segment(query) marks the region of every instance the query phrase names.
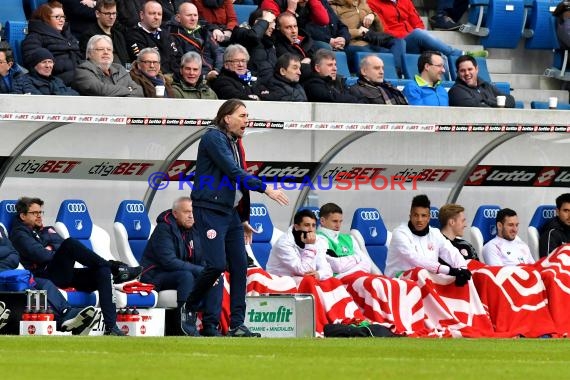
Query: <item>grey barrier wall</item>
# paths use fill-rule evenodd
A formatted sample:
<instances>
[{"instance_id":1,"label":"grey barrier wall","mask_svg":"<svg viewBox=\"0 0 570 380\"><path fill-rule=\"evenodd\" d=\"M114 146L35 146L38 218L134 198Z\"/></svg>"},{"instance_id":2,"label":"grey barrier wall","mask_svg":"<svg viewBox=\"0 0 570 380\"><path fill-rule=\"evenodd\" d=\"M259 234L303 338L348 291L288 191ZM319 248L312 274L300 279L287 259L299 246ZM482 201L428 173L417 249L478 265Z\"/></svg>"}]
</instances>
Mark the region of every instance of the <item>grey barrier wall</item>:
<instances>
[{"instance_id":1,"label":"grey barrier wall","mask_svg":"<svg viewBox=\"0 0 570 380\"><path fill-rule=\"evenodd\" d=\"M354 209L361 207L377 207L390 229L408 218L410 198L421 192L428 194L436 207L453 200L466 206L468 219L481 203L495 203L519 210L521 226L526 226L537 204L552 203L558 194L567 190L570 182L569 127L567 111L560 111L381 106L339 104L246 102L253 128L249 128L244 140L250 169L270 177L295 177L296 184L283 183L291 200L290 207L278 207L258 193L252 199L266 203L278 228L285 229L298 206L309 203L315 205L331 201L338 203L345 209L345 229L349 227ZM178 176L191 172L199 138L223 101L192 101L176 99L141 99L0 95L0 199L12 199L24 195L40 196L46 200L46 221L53 221L61 200L71 198L85 199L95 222L110 232L117 205L122 199L140 199L146 202L152 220L178 196L190 194L190 184ZM160 190L149 187L148 178L156 172L166 173ZM416 182L390 183L393 175L415 177ZM330 189L318 180L330 176L340 180ZM536 182L546 173L550 173L550 183ZM305 176L312 185L300 186ZM526 229L520 229L524 239Z\"/></svg>"}]
</instances>

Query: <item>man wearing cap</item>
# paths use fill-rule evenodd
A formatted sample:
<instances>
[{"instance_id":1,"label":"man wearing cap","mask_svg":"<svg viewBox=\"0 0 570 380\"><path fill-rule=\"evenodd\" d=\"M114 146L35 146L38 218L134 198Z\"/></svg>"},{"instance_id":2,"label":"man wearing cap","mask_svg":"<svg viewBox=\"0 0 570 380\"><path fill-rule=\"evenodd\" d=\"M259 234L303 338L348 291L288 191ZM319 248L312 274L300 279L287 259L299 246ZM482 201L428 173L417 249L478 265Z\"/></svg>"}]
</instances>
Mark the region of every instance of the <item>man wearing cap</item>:
<instances>
[{"instance_id":1,"label":"man wearing cap","mask_svg":"<svg viewBox=\"0 0 570 380\"><path fill-rule=\"evenodd\" d=\"M30 55L29 62L32 66L29 73L17 77L13 82L13 86L12 93L21 94L48 95L80 95L74 90L66 85L61 78L52 75L54 64L54 56L50 51L44 48L38 48Z\"/></svg>"}]
</instances>

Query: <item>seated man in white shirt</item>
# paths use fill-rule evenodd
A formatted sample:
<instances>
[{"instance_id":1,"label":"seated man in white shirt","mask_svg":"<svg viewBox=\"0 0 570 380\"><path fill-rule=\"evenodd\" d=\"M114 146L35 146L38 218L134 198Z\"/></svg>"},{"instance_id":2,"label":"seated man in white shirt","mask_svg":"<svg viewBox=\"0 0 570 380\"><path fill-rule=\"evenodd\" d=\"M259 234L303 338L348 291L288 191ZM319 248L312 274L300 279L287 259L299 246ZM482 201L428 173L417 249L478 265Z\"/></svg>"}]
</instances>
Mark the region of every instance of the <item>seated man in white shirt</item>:
<instances>
[{"instance_id":1,"label":"seated man in white shirt","mask_svg":"<svg viewBox=\"0 0 570 380\"><path fill-rule=\"evenodd\" d=\"M304 209L297 212L294 217L294 224L276 241L271 250L266 269L270 274L282 276L290 276L295 279L300 293L311 293L315 300L315 308L316 334L322 335L326 324L340 323L345 324L358 324L367 320L350 295L339 280L333 277L333 272L326 258L326 254L323 248L327 245L318 242L325 238L316 235L316 217L310 210Z\"/></svg>"},{"instance_id":2,"label":"seated man in white shirt","mask_svg":"<svg viewBox=\"0 0 570 380\"><path fill-rule=\"evenodd\" d=\"M530 252L528 245L518 237L518 232L519 224L518 217L515 211L508 208L503 208L497 213L496 220L497 236L485 244L482 252L484 261L487 265L494 266L502 266L524 264L533 264L535 261Z\"/></svg>"},{"instance_id":3,"label":"seated man in white shirt","mask_svg":"<svg viewBox=\"0 0 570 380\"><path fill-rule=\"evenodd\" d=\"M407 223L399 225L393 232L392 239L388 251L385 275L392 277L398 277L405 271L418 267L423 268L434 274L444 274L456 277L456 285L464 286L471 277L464 258L448 239L446 239L438 229L429 226L430 214L430 201L426 195L419 195L413 198L410 213L410 219Z\"/></svg>"}]
</instances>

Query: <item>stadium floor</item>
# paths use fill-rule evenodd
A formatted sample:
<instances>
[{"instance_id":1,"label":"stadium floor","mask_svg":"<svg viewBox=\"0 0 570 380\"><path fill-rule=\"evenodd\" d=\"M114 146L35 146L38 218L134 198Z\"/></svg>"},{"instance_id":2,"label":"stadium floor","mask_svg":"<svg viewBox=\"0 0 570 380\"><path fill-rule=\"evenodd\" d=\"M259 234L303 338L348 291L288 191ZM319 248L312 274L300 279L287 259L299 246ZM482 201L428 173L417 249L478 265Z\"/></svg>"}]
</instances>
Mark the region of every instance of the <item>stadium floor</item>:
<instances>
[{"instance_id":1,"label":"stadium floor","mask_svg":"<svg viewBox=\"0 0 570 380\"><path fill-rule=\"evenodd\" d=\"M563 379L570 375L568 364L570 344L566 339L416 339L409 338L307 339L250 339L169 337L153 338L79 337L32 337L4 336L0 339L0 377L7 380L20 379L199 379L292 379L309 377L319 379L484 379Z\"/></svg>"}]
</instances>

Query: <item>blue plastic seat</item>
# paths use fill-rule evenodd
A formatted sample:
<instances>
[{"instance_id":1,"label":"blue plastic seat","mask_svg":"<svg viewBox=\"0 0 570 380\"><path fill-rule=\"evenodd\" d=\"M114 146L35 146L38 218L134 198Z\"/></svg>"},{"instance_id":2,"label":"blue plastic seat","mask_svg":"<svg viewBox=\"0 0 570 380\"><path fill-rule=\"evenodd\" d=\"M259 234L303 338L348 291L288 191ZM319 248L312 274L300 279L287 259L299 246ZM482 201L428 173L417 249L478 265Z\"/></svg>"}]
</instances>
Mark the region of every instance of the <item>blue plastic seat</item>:
<instances>
[{"instance_id":1,"label":"blue plastic seat","mask_svg":"<svg viewBox=\"0 0 570 380\"><path fill-rule=\"evenodd\" d=\"M431 206L430 209L430 220L429 225L432 227L440 229L441 227L441 225L439 219L439 208L434 206Z\"/></svg>"},{"instance_id":2,"label":"blue plastic seat","mask_svg":"<svg viewBox=\"0 0 570 380\"><path fill-rule=\"evenodd\" d=\"M528 243L531 253L536 261L539 257L539 239L543 226L556 216L556 205L542 205L537 207L529 223L528 230Z\"/></svg>"},{"instance_id":3,"label":"blue plastic seat","mask_svg":"<svg viewBox=\"0 0 570 380\"><path fill-rule=\"evenodd\" d=\"M497 205L480 205L474 216L470 231L472 239L471 242L478 253L482 252L483 245L495 237L497 233L496 226L496 215L501 208Z\"/></svg>"},{"instance_id":4,"label":"blue plastic seat","mask_svg":"<svg viewBox=\"0 0 570 380\"><path fill-rule=\"evenodd\" d=\"M15 60L18 64L23 65L21 45L22 41L26 38L28 24L27 21L17 21L11 20L6 23L5 31L5 35L7 40L12 48Z\"/></svg>"},{"instance_id":5,"label":"blue plastic seat","mask_svg":"<svg viewBox=\"0 0 570 380\"><path fill-rule=\"evenodd\" d=\"M551 12L559 2L556 0L532 0L532 9L528 16L527 29L525 29L525 36L527 39L525 43L525 48L530 49L555 49L559 48L559 45L555 30L555 19Z\"/></svg>"},{"instance_id":6,"label":"blue plastic seat","mask_svg":"<svg viewBox=\"0 0 570 380\"><path fill-rule=\"evenodd\" d=\"M254 228L253 239L252 237L251 249L257 261L261 267L265 269L273 243L284 233L273 226L274 225L270 217L267 207L261 203L252 203L250 209L250 225Z\"/></svg>"},{"instance_id":7,"label":"blue plastic seat","mask_svg":"<svg viewBox=\"0 0 570 380\"><path fill-rule=\"evenodd\" d=\"M27 19L25 14L22 0L2 0L2 5L0 15L0 21L3 25L7 21L26 21Z\"/></svg>"},{"instance_id":8,"label":"blue plastic seat","mask_svg":"<svg viewBox=\"0 0 570 380\"><path fill-rule=\"evenodd\" d=\"M531 108L534 109L549 109L549 104L548 102L540 101L531 101ZM556 110L570 110L570 104L558 102Z\"/></svg>"},{"instance_id":9,"label":"blue plastic seat","mask_svg":"<svg viewBox=\"0 0 570 380\"><path fill-rule=\"evenodd\" d=\"M258 8L257 5L241 4L234 4L234 8L238 22L238 24L247 23L249 19L250 14L256 10Z\"/></svg>"},{"instance_id":10,"label":"blue plastic seat","mask_svg":"<svg viewBox=\"0 0 570 380\"><path fill-rule=\"evenodd\" d=\"M0 227L4 227L5 232L9 235L11 229L12 223L16 215L17 215L15 206L18 200L4 200L0 202Z\"/></svg>"},{"instance_id":11,"label":"blue plastic seat","mask_svg":"<svg viewBox=\"0 0 570 380\"><path fill-rule=\"evenodd\" d=\"M123 200L118 207L113 226L114 234L119 256L122 261L132 266L137 266L140 262L150 236L154 228L147 214L144 204L138 200Z\"/></svg>"},{"instance_id":12,"label":"blue plastic seat","mask_svg":"<svg viewBox=\"0 0 570 380\"><path fill-rule=\"evenodd\" d=\"M351 234L359 244L361 249L367 253L379 271L384 271L385 269L389 243L391 238L391 233L388 231L378 210L374 208L359 208L354 211L351 227Z\"/></svg>"}]
</instances>

